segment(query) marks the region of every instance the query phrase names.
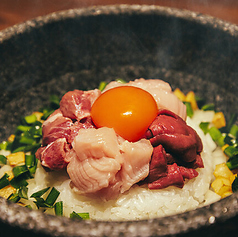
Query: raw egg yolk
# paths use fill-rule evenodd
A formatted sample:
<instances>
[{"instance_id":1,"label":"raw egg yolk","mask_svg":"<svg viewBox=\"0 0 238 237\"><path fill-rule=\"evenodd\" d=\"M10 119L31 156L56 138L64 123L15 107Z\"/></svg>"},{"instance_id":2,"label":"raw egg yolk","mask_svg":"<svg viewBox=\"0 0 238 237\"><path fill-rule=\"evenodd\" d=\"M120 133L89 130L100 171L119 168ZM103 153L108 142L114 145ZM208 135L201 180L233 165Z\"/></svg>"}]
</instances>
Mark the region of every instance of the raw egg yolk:
<instances>
[{"instance_id":1,"label":"raw egg yolk","mask_svg":"<svg viewBox=\"0 0 238 237\"><path fill-rule=\"evenodd\" d=\"M106 127L113 128L118 135L129 141L134 142L139 140L144 134L150 125L156 117L158 113L158 109L157 104L152 95L146 91L142 89L136 87L128 86L121 86L109 90L101 94L96 100L92 106L91 111L91 116L94 123L97 127Z\"/></svg>"}]
</instances>

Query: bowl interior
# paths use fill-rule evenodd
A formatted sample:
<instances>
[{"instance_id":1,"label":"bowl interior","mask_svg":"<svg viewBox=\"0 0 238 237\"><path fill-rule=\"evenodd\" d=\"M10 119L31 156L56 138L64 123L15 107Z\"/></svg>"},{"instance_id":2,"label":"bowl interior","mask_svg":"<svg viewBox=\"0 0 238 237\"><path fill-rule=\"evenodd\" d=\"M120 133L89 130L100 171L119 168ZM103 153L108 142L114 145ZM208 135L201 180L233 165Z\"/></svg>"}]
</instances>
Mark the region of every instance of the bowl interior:
<instances>
[{"instance_id":1,"label":"bowl interior","mask_svg":"<svg viewBox=\"0 0 238 237\"><path fill-rule=\"evenodd\" d=\"M66 91L76 89L92 89L98 86L100 81L109 81L118 78L122 78L129 81L140 77L149 78L159 78L169 82L174 89L178 87L186 93L192 89L198 96L205 98L207 102L214 102L218 110L224 111L228 120L231 113L238 110L237 84L238 72L238 30L236 26L227 23L213 18L185 11L167 8L148 6L110 6L71 10L38 18L0 32L0 140L6 139L13 131L21 116L38 109L46 103L51 94L63 95ZM93 222L79 223L92 234L96 230L98 235L110 235L111 230L116 235L136 234L141 235L140 228L144 227L147 235L161 235L183 232L209 225L209 217L213 215L219 220L223 221L236 215L237 209L227 207L236 203L236 194L216 204L184 214L150 221L109 223ZM62 228L61 232L57 231L63 235L85 236L86 232L77 230L70 231L68 227L73 225L73 221L52 217L51 220L59 221ZM48 216L43 214L44 223L48 223L48 230L40 224L35 223L30 226L16 220L17 223L27 229L34 229L40 232L49 234L52 229ZM10 209L28 217L31 213L0 200ZM8 216L2 218L4 223L14 225ZM42 214L33 214L32 221L36 221L36 216ZM229 209L224 216L224 207ZM101 230L99 226L103 226L108 230ZM140 229L134 231L135 226Z\"/></svg>"}]
</instances>

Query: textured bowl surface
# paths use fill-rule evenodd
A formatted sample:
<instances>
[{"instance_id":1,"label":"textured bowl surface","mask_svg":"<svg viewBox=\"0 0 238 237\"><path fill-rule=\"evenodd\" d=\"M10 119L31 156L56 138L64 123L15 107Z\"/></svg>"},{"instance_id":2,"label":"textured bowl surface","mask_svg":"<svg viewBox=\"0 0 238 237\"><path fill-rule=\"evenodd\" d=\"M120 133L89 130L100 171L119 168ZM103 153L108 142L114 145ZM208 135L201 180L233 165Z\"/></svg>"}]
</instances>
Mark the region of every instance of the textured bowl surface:
<instances>
[{"instance_id":1,"label":"textured bowl surface","mask_svg":"<svg viewBox=\"0 0 238 237\"><path fill-rule=\"evenodd\" d=\"M41 107L48 99L50 94L57 94L61 97L67 90L78 89L88 89L97 87L101 80L109 81L119 77L128 80L142 77L147 78L160 78L170 83L173 88L180 87L185 93L192 89L198 95L203 97L209 102L214 102L219 110L224 111L228 119L231 112L238 112L237 80L238 76L238 27L221 20L191 12L154 6L121 5L119 6L95 7L84 9L76 9L52 14L17 25L0 32L0 140L6 139L14 130L20 116L24 115ZM51 216L24 208L0 198L0 220L1 236L77 236L192 236L222 236L237 233L238 207L237 203L238 193L209 206L178 215L156 219L139 221L117 222L73 221L69 219Z\"/></svg>"}]
</instances>

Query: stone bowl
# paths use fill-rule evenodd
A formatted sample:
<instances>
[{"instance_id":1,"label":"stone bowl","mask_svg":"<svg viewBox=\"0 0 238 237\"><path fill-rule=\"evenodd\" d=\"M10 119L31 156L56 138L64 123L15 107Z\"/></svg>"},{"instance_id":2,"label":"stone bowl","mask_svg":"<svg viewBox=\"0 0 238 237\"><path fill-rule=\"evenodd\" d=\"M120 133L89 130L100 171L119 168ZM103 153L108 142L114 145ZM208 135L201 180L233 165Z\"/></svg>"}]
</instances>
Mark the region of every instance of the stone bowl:
<instances>
[{"instance_id":1,"label":"stone bowl","mask_svg":"<svg viewBox=\"0 0 238 237\"><path fill-rule=\"evenodd\" d=\"M102 6L83 9L76 9L55 13L28 21L14 26L0 32L0 141L6 139L14 130L21 116L38 109L48 101L49 95L54 94L63 95L66 91L78 88L83 90L97 87L100 81L105 80L109 81L119 77L129 80L141 77L148 78L160 78L170 83L173 88L180 87L186 94L190 89L210 102L214 102L219 110L223 110L228 120L231 113L238 111L237 81L238 77L238 27L234 25L215 18L188 11L155 6L137 5L117 5L115 6ZM29 210L0 198L0 226L1 236L132 236L223 236L227 234L234 236L238 229L238 206L237 202L238 192L233 195L211 205L181 214L162 218L138 221L111 222L97 221L76 221L68 218L52 216L36 211Z\"/></svg>"}]
</instances>

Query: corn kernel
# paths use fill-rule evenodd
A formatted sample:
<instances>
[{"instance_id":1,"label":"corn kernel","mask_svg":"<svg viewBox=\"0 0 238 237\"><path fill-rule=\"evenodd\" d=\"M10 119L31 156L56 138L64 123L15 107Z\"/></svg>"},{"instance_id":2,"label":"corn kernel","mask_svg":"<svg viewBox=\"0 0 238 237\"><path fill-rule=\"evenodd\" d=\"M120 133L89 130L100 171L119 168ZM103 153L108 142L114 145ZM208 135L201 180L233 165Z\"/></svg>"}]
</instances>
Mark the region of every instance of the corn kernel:
<instances>
[{"instance_id":1,"label":"corn kernel","mask_svg":"<svg viewBox=\"0 0 238 237\"><path fill-rule=\"evenodd\" d=\"M213 173L216 178L221 177L228 179L230 179L230 176L233 176L233 174L230 169L229 169L225 163L221 163L221 164L216 165L214 172L215 173Z\"/></svg>"},{"instance_id":2,"label":"corn kernel","mask_svg":"<svg viewBox=\"0 0 238 237\"><path fill-rule=\"evenodd\" d=\"M211 186L215 192L216 193L220 195L225 192L231 190L231 184L230 180L222 177L220 177L216 178L212 183Z\"/></svg>"},{"instance_id":3,"label":"corn kernel","mask_svg":"<svg viewBox=\"0 0 238 237\"><path fill-rule=\"evenodd\" d=\"M223 198L227 197L233 194L233 192L231 191L229 191L224 193L220 196Z\"/></svg>"},{"instance_id":4,"label":"corn kernel","mask_svg":"<svg viewBox=\"0 0 238 237\"><path fill-rule=\"evenodd\" d=\"M15 136L16 135L12 134L8 137L8 142L13 142L15 138Z\"/></svg>"},{"instance_id":5,"label":"corn kernel","mask_svg":"<svg viewBox=\"0 0 238 237\"><path fill-rule=\"evenodd\" d=\"M16 192L16 189L10 185L9 185L1 189L0 190L0 196L6 199L12 194Z\"/></svg>"},{"instance_id":6,"label":"corn kernel","mask_svg":"<svg viewBox=\"0 0 238 237\"><path fill-rule=\"evenodd\" d=\"M185 101L186 97L184 93L178 88L177 87L174 91L174 93L177 97L179 99L182 101Z\"/></svg>"},{"instance_id":7,"label":"corn kernel","mask_svg":"<svg viewBox=\"0 0 238 237\"><path fill-rule=\"evenodd\" d=\"M214 116L212 122L217 129L218 127L218 129L226 126L226 122L224 114L221 112L216 112Z\"/></svg>"},{"instance_id":8,"label":"corn kernel","mask_svg":"<svg viewBox=\"0 0 238 237\"><path fill-rule=\"evenodd\" d=\"M198 108L198 107L195 97L195 93L192 91L191 91L187 93L185 101L190 102L193 110L197 110Z\"/></svg>"},{"instance_id":9,"label":"corn kernel","mask_svg":"<svg viewBox=\"0 0 238 237\"><path fill-rule=\"evenodd\" d=\"M224 187L223 185L217 194L221 196L223 196L224 193L228 192L232 192L231 186L224 185Z\"/></svg>"},{"instance_id":10,"label":"corn kernel","mask_svg":"<svg viewBox=\"0 0 238 237\"><path fill-rule=\"evenodd\" d=\"M38 121L42 121L41 118L43 115L43 113L41 112L36 111L36 112L31 113L34 114L36 116L37 120Z\"/></svg>"},{"instance_id":11,"label":"corn kernel","mask_svg":"<svg viewBox=\"0 0 238 237\"><path fill-rule=\"evenodd\" d=\"M25 153L23 152L18 152L14 153L9 154L11 155L6 156L8 160L10 165L13 166L15 166L21 164L25 162Z\"/></svg>"},{"instance_id":12,"label":"corn kernel","mask_svg":"<svg viewBox=\"0 0 238 237\"><path fill-rule=\"evenodd\" d=\"M237 175L238 174L234 174L230 176L230 179L231 185L235 179Z\"/></svg>"}]
</instances>

